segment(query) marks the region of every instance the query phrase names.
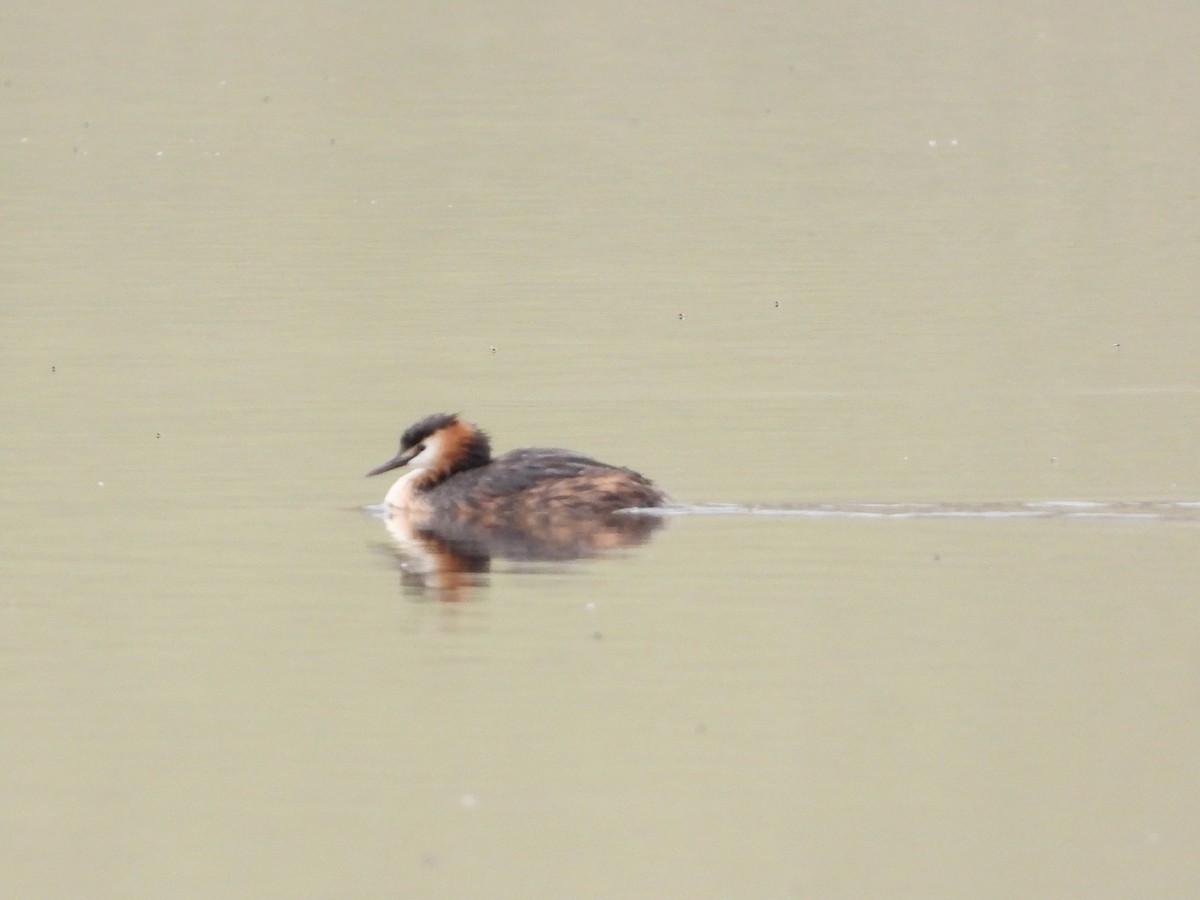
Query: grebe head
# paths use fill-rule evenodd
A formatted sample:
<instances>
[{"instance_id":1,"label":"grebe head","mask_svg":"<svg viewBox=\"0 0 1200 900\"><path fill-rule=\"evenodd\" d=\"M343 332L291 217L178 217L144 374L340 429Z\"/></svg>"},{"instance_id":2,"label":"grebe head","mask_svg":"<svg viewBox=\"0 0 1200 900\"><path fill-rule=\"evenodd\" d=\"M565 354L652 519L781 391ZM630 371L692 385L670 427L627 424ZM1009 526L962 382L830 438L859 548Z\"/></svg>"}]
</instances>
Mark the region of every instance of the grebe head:
<instances>
[{"instance_id":1,"label":"grebe head","mask_svg":"<svg viewBox=\"0 0 1200 900\"><path fill-rule=\"evenodd\" d=\"M456 472L486 464L491 458L489 439L483 431L459 418L456 414L433 414L408 427L401 437L399 450L396 456L367 473L369 477L407 465L419 469L428 469L444 477Z\"/></svg>"}]
</instances>

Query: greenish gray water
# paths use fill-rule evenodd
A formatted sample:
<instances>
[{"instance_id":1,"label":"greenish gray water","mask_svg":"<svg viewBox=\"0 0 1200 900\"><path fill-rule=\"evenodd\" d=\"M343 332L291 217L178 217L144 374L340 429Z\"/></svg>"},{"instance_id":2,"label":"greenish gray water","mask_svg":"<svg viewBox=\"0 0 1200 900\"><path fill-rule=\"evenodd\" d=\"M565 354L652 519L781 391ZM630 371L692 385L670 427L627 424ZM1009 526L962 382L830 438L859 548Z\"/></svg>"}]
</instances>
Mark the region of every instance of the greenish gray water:
<instances>
[{"instance_id":1,"label":"greenish gray water","mask_svg":"<svg viewBox=\"0 0 1200 900\"><path fill-rule=\"evenodd\" d=\"M6 896L821 897L1191 896L1198 888L1197 531L1193 517L675 516L646 543L610 557L557 566L496 559L449 603L414 589L383 523L360 512L387 488L361 474L392 452L400 429L430 411L457 410L491 431L496 446L566 446L648 473L684 504L1012 510L1047 499L1165 507L1200 499L1195 149L1200 143L1192 7L1119 5L1089 12L1043 3L972 12L939 7L461 7L327 6L15 7L5 14L0 78L1 464L0 892Z\"/></svg>"}]
</instances>

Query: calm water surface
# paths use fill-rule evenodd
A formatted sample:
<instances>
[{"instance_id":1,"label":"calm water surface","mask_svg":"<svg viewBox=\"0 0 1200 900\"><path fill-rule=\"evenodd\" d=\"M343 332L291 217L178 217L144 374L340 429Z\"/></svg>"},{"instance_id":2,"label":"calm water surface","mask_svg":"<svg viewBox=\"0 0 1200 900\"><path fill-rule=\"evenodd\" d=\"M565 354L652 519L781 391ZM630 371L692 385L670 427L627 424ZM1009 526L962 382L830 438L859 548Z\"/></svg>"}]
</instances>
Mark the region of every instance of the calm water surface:
<instances>
[{"instance_id":1,"label":"calm water surface","mask_svg":"<svg viewBox=\"0 0 1200 900\"><path fill-rule=\"evenodd\" d=\"M1083 18L1065 2L969 11L831 6L419 9L372 4L221 9L186 3L155 12L20 8L6 15L0 90L0 416L0 732L0 895L19 897L830 897L1194 896L1200 889L1198 528L1200 379L1195 148L1200 145L1193 9L1114 5ZM363 478L415 418L457 410L491 431L495 447L564 446L646 472L685 505L644 543L601 558L556 563L494 558L432 585L369 507L388 485Z\"/></svg>"}]
</instances>

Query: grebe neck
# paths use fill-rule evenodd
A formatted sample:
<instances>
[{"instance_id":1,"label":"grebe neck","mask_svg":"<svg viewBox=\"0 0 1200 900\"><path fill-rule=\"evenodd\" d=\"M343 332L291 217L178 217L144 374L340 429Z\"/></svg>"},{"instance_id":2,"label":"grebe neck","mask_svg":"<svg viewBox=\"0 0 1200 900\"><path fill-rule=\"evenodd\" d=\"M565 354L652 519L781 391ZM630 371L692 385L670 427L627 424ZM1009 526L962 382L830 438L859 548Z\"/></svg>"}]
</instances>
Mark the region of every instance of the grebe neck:
<instances>
[{"instance_id":1,"label":"grebe neck","mask_svg":"<svg viewBox=\"0 0 1200 900\"><path fill-rule=\"evenodd\" d=\"M413 468L394 483L385 497L385 504L403 508L418 505L420 496L434 489L457 474L479 468L491 462L490 442L486 434L468 423L456 419L419 442L420 450L409 463Z\"/></svg>"},{"instance_id":2,"label":"grebe neck","mask_svg":"<svg viewBox=\"0 0 1200 900\"><path fill-rule=\"evenodd\" d=\"M452 425L433 437L439 442L436 458L430 468L436 475L434 483L430 487L444 479L461 472L487 465L492 459L489 437L484 432L466 422L457 419Z\"/></svg>"}]
</instances>

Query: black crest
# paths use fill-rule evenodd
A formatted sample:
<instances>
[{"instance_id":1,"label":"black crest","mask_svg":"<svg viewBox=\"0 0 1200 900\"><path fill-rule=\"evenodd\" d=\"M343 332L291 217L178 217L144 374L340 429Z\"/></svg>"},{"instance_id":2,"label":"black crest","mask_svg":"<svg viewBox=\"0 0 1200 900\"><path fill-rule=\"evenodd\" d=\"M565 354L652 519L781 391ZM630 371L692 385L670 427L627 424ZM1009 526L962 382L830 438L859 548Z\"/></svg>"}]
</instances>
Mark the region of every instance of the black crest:
<instances>
[{"instance_id":1,"label":"black crest","mask_svg":"<svg viewBox=\"0 0 1200 900\"><path fill-rule=\"evenodd\" d=\"M410 426L403 434L401 438L401 449L406 450L422 442L435 432L452 424L458 420L457 414L450 414L441 413L430 415Z\"/></svg>"}]
</instances>

